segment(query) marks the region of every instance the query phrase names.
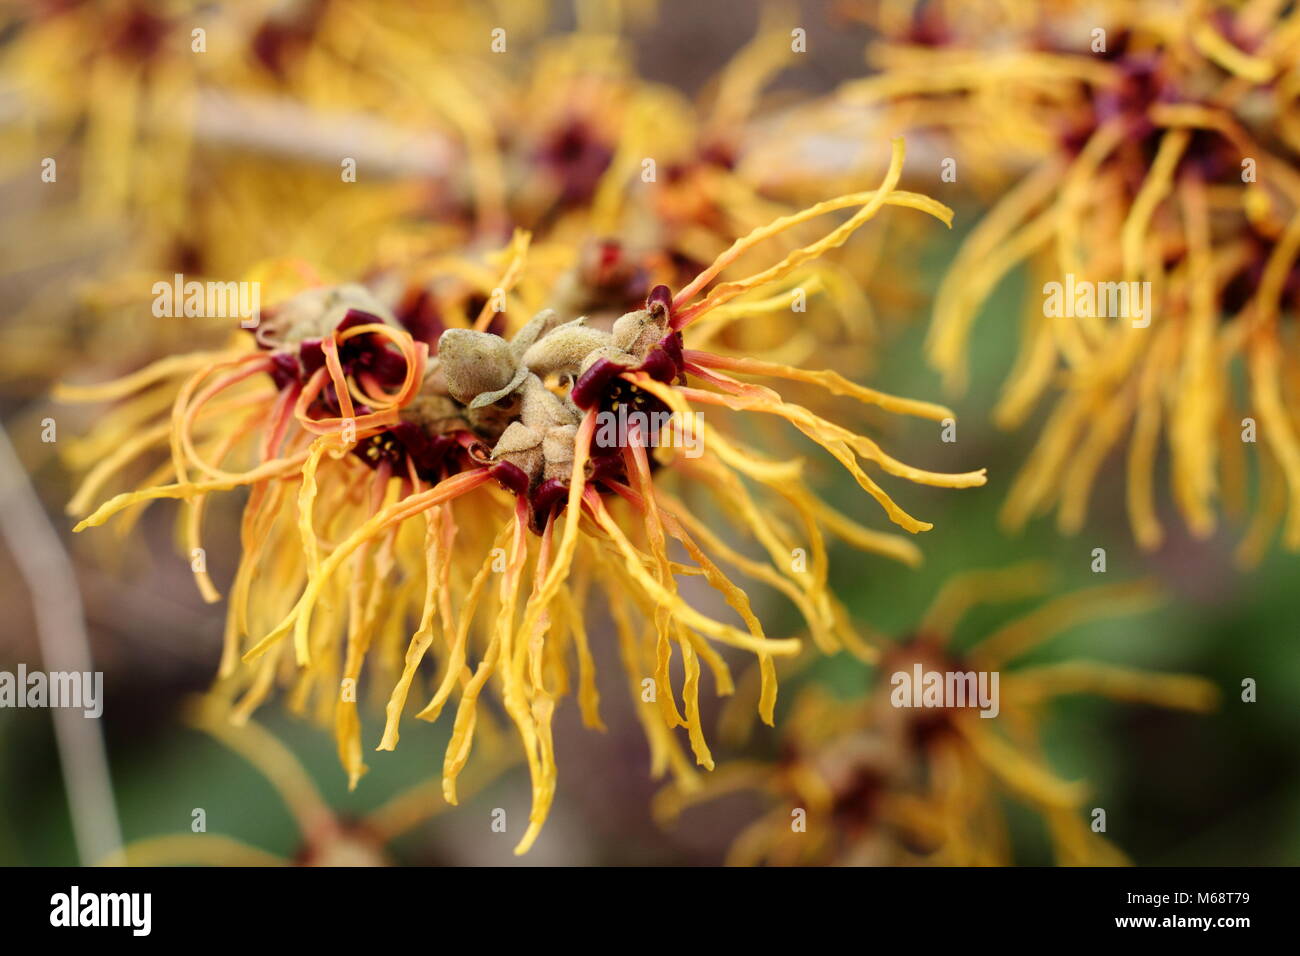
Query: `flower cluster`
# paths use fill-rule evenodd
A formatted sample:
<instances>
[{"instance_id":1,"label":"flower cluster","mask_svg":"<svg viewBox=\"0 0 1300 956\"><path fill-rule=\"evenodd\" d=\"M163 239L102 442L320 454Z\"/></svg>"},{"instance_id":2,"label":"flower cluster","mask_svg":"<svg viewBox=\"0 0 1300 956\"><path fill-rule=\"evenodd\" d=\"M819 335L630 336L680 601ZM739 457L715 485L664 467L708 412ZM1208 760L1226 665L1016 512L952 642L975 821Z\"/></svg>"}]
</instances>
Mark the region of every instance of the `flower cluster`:
<instances>
[{"instance_id":1,"label":"flower cluster","mask_svg":"<svg viewBox=\"0 0 1300 956\"><path fill-rule=\"evenodd\" d=\"M1205 713L1217 706L1218 688L1200 677L1144 671L1086 658L1031 663L1024 660L1059 633L1088 622L1150 610L1159 602L1159 590L1145 580L1066 593L982 635L973 645L959 649L954 639L959 622L976 605L1038 597L1048 588L1049 576L1041 565L1021 565L993 571L965 572L948 580L906 640L873 642L875 679L862 695L838 700L813 683L801 690L781 726L781 750L774 763L739 760L721 765L705 786L690 792L671 784L657 795L656 814L669 825L691 806L742 790L758 790L767 796L770 808L738 834L729 861L738 865L1007 865L1013 862L1001 801L1008 796L1040 817L1059 863L1066 865L1116 865L1127 861L1088 814L1091 789L1085 781L1064 781L1044 760L1040 724L1044 704L1063 695L1092 694L1127 703ZM997 720L984 720L974 702L936 699L914 709L897 688L907 676L930 672L947 676L997 675Z\"/></svg>"},{"instance_id":2,"label":"flower cluster","mask_svg":"<svg viewBox=\"0 0 1300 956\"><path fill-rule=\"evenodd\" d=\"M1085 16L1067 15L1071 4L1046 3L1005 25L995 48L987 42L989 12L1004 5L935 3L911 10L881 4L877 25L885 37L872 51L880 73L842 86L838 101L855 109L884 109L901 124L924 126L943 151L961 158L962 182L998 185L998 198L964 242L936 295L928 355L953 386L962 385L972 324L991 293L1017 266L1026 265L1030 280L1019 355L993 416L1002 427L1021 427L1046 396L1057 395L1038 444L1007 498L1003 517L1012 528L1053 507L1065 532L1083 528L1095 479L1110 454L1125 443L1126 505L1135 538L1146 549L1165 539L1155 485L1163 434L1174 503L1193 535L1207 537L1216 527L1219 498L1231 510L1244 511L1249 492L1247 452L1258 437L1261 490L1241 554L1251 560L1262 555L1280 523L1287 548L1300 548L1300 420L1293 414L1297 359L1285 319L1296 311L1296 261L1300 240L1296 39L1292 15L1269 3L1216 8L1202 5L1102 3ZM1149 290L1151 304L1143 316L1095 305L1053 311L1043 303L1050 283L1084 286L1127 284ZM1244 405L1232 383L1241 374L1247 383Z\"/></svg>"},{"instance_id":3,"label":"flower cluster","mask_svg":"<svg viewBox=\"0 0 1300 956\"><path fill-rule=\"evenodd\" d=\"M694 776L670 731L684 726L696 763L713 766L698 710L702 663L723 695L733 687L727 663L714 644L756 653L763 673L758 712L770 724L776 697L774 657L796 653L798 640L769 638L744 591L720 567L725 563L788 597L823 650L860 644L826 587L826 529L870 550L906 557L898 542L839 515L803 486L801 462L771 460L710 424L698 459L676 456L639 425L613 443L593 441L599 415L626 407L682 417L696 406L783 419L831 454L904 530L917 533L931 527L903 510L860 465L866 461L909 481L945 487L982 485L983 472L947 475L900 463L871 440L736 374L807 383L890 411L938 420L952 415L946 408L875 392L830 372L688 347L691 326L736 300L729 322L806 262L838 246L887 204L917 209L947 221L948 210L928 198L896 189L904 159L901 139L881 188L830 200L776 220L740 238L676 293L661 285L608 325L545 308L506 337L489 328L500 317L488 301L468 326L443 328L430 345L400 319L409 311L361 285L313 286L270 308L254 339L225 353L167 359L118 383L64 394L81 398L123 397L182 373L169 417L88 481L72 505L78 509L111 474L158 440L170 440L173 482L118 495L81 520L80 530L155 498L184 499L190 548L197 549L209 495L244 485L252 489L243 520L244 553L233 586L222 675L237 718L246 718L281 676L289 679L301 707L311 699L335 728L341 759L354 785L365 770L355 689L373 646L392 682L381 749L395 747L401 717L426 655L437 646L440 675L420 717L435 720L449 701L460 698L443 771L446 797L456 800L455 781L471 752L479 695L490 679L519 733L533 778L533 812L519 852L530 847L546 817L557 779L550 723L574 662L585 720L600 725L584 616L588 592L599 587L613 616L634 694L643 673L653 674L657 715L645 719L654 765L689 781ZM762 562L737 549L666 487L657 470L680 472L687 488L704 487L768 552ZM770 239L840 209L854 212L824 235L744 278L715 282L724 270ZM740 627L706 613L678 592L681 575L701 576L736 613ZM524 279L527 237L517 237L500 282L504 289ZM680 707L669 675L679 654L683 677ZM557 285L558 302L585 284L580 275ZM421 621L403 653L399 645L408 615ZM252 454L252 468L228 470L227 457ZM754 482L772 501L760 506L746 482ZM792 559L800 550L812 555L810 568ZM213 600L217 589L202 571L202 585ZM407 530L423 515L423 535Z\"/></svg>"}]
</instances>

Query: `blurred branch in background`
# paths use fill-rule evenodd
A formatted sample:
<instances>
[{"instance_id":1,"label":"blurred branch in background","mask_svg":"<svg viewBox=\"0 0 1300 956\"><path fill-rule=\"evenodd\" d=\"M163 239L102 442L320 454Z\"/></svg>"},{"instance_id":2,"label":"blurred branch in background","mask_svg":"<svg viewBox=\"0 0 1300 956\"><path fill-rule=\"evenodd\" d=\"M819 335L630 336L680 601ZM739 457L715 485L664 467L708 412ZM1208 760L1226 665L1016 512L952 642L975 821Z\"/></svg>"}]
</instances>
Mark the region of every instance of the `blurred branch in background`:
<instances>
[{"instance_id":1,"label":"blurred branch in background","mask_svg":"<svg viewBox=\"0 0 1300 956\"><path fill-rule=\"evenodd\" d=\"M31 595L44 668L51 672L91 674L93 663L78 586L70 559L4 429L0 425L0 532L9 548ZM100 859L120 851L121 838L104 743L99 723L73 708L51 707L51 712L79 856L83 863Z\"/></svg>"},{"instance_id":2,"label":"blurred branch in background","mask_svg":"<svg viewBox=\"0 0 1300 956\"><path fill-rule=\"evenodd\" d=\"M346 154L379 176L445 176L452 170L456 151L449 140L435 131L404 129L373 116L357 111L315 109L286 97L234 93L205 87L197 92L192 116L169 116L168 131L193 124L192 135L205 144L247 149L280 157L334 165ZM0 86L0 125L33 116L33 106L14 88Z\"/></svg>"}]
</instances>

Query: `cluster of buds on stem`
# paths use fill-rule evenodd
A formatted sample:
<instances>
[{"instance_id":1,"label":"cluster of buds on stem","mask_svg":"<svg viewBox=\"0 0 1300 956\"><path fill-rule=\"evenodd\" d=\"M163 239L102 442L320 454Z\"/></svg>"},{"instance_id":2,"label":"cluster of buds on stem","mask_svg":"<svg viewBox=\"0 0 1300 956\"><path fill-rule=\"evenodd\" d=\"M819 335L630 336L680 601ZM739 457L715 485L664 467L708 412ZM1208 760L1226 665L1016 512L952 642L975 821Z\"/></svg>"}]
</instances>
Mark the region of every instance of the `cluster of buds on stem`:
<instances>
[{"instance_id":1,"label":"cluster of buds on stem","mask_svg":"<svg viewBox=\"0 0 1300 956\"><path fill-rule=\"evenodd\" d=\"M669 328L671 294L661 285L649 294L644 308L621 315L608 330L591 325L584 316L564 323L553 310L543 310L508 340L491 332L449 328L439 338L436 356L430 360L421 390L402 418L438 435L453 432L469 437L468 452L476 464L493 468L494 477L515 494L526 497L532 510L534 528L540 528L565 500L572 473L579 424L588 410L615 412L625 403L641 411L663 411L662 403L624 378L631 372L642 372L663 383L683 378L681 335ZM621 447L593 447L585 476L587 481L623 477ZM632 439L651 444L654 435L643 435Z\"/></svg>"}]
</instances>

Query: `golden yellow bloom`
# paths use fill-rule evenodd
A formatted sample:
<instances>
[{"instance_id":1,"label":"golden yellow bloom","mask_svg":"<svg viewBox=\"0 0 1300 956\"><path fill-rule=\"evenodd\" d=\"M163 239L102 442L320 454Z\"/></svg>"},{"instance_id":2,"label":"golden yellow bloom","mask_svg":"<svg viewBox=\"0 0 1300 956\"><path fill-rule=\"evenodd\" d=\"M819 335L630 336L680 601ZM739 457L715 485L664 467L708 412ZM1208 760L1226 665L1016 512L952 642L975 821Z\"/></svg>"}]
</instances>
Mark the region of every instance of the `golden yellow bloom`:
<instances>
[{"instance_id":1,"label":"golden yellow bloom","mask_svg":"<svg viewBox=\"0 0 1300 956\"><path fill-rule=\"evenodd\" d=\"M1004 4L885 4L877 12L890 41L873 50L882 72L841 89L842 102L914 115L912 122L947 132L960 166L988 180L1017 178L967 238L937 293L928 355L953 386L963 384L969 334L980 308L1004 276L1023 263L1030 277L1019 357L993 415L1002 427L1020 427L1046 395L1057 395L1037 447L1012 488L1003 516L1011 528L1054 508L1066 533L1083 527L1094 482L1108 455L1126 443L1127 509L1137 542L1152 549L1164 539L1154 486L1163 435L1175 505L1192 533L1206 537L1216 526L1219 498L1239 510L1247 495L1246 447L1259 447L1260 501L1241 554L1250 559L1262 553L1285 512L1284 544L1300 549L1300 419L1296 418L1297 358L1285 318L1296 311L1294 291L1300 232L1297 36L1294 14L1267 3L1225 7L1158 3L1048 4L1035 8ZM997 49L987 49L985 23L1002 22ZM1232 382L1244 374L1246 405L1239 405Z\"/></svg>"},{"instance_id":2,"label":"golden yellow bloom","mask_svg":"<svg viewBox=\"0 0 1300 956\"><path fill-rule=\"evenodd\" d=\"M81 392L82 398L118 398L185 374L168 418L143 433L116 465L157 442L171 441L170 483L118 495L81 521L79 531L157 497L185 500L188 548L197 549L206 501L212 493L250 487L228 625L223 692L242 693L234 712L243 717L283 679L301 708L311 699L334 724L341 758L353 786L364 771L356 689L368 659L389 672L410 616L421 622L400 659L380 748L391 750L423 661L431 652L440 666L431 697L416 716L433 720L456 698L454 725L444 764L444 794L450 802L473 745L480 694L490 685L518 730L533 780L533 810L518 853L531 847L547 815L557 780L550 726L556 705L574 683L587 725L600 726L583 610L592 593L602 594L613 615L633 695L652 674L659 716L642 715L656 773L669 769L688 787L696 777L671 730L683 726L697 765L714 765L698 715L701 672L707 665L720 694L731 693L732 679L718 645L750 650L761 664L758 712L770 724L776 697L774 658L798 652L799 641L769 639L745 592L720 569L718 561L784 594L803 616L814 641L824 649L862 648L827 588L825 532L868 550L908 560L916 553L904 539L866 529L822 503L804 486L801 461L773 461L713 424L700 424L696 412L750 413L784 419L837 460L898 526L914 534L931 526L906 512L861 466L864 461L907 481L943 487L983 485L983 471L951 475L906 466L868 439L737 375L804 383L897 413L939 420L952 414L941 406L885 395L831 373L692 348L691 328L731 305L725 322L745 319L744 301L764 302L772 287L846 239L887 205L916 209L948 222L950 211L930 198L897 189L905 152L899 139L881 187L816 204L743 235L675 294L661 286L609 326L546 310L505 338L494 331L491 301L462 327L444 327L433 350L406 330L392 308L364 286L316 286L280 302L256 331L259 348L168 359L120 383ZM839 226L743 278L722 281L722 274L769 240L839 209L853 211ZM768 561L749 559L669 490L676 476L683 489L702 488L764 548ZM678 592L678 576L701 576L735 611L741 627L702 612ZM527 277L528 236L519 233L504 257L499 288L507 292ZM680 653L683 683L674 690L669 672ZM207 597L218 596L205 571L195 569Z\"/></svg>"}]
</instances>

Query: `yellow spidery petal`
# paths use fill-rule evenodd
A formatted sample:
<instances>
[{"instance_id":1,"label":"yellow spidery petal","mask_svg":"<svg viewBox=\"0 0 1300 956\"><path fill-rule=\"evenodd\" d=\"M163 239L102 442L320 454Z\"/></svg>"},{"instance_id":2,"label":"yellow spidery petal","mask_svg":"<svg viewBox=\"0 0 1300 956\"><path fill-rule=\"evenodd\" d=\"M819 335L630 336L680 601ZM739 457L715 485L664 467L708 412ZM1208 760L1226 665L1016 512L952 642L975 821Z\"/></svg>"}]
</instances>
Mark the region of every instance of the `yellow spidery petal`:
<instances>
[{"instance_id":1,"label":"yellow spidery petal","mask_svg":"<svg viewBox=\"0 0 1300 956\"><path fill-rule=\"evenodd\" d=\"M912 541L900 535L877 531L859 524L814 495L809 494L808 498L820 522L836 537L859 550L887 557L913 568L921 566L923 559L922 552Z\"/></svg>"},{"instance_id":2,"label":"yellow spidery petal","mask_svg":"<svg viewBox=\"0 0 1300 956\"><path fill-rule=\"evenodd\" d=\"M1187 675L1155 673L1094 661L1068 661L1055 664L1021 668L1008 675L1009 682L1014 684L1016 700L1031 703L1061 695L1087 693L1130 702L1138 702L1166 708L1208 713L1214 709L1220 696L1217 687L1207 679Z\"/></svg>"},{"instance_id":3,"label":"yellow spidery petal","mask_svg":"<svg viewBox=\"0 0 1300 956\"><path fill-rule=\"evenodd\" d=\"M1201 21L1192 30L1191 39L1199 51L1227 71L1253 83L1265 84L1272 80L1277 71L1275 66L1266 59L1245 52L1228 41L1208 21Z\"/></svg>"},{"instance_id":4,"label":"yellow spidery petal","mask_svg":"<svg viewBox=\"0 0 1300 956\"><path fill-rule=\"evenodd\" d=\"M1104 616L1137 613L1151 609L1159 603L1160 593L1151 581L1141 580L1095 587L1065 595L1043 605L1032 612L1002 627L982 641L972 652L982 663L994 668L1022 655L1049 637L1069 628Z\"/></svg>"},{"instance_id":5,"label":"yellow spidery petal","mask_svg":"<svg viewBox=\"0 0 1300 956\"><path fill-rule=\"evenodd\" d=\"M578 701L583 724L587 728L604 732L606 728L599 714L600 697L595 678L595 668L587 633L585 618L582 610L586 605L587 588L585 580L573 595L561 594L561 609L568 619L569 627L573 635L578 661Z\"/></svg>"},{"instance_id":6,"label":"yellow spidery petal","mask_svg":"<svg viewBox=\"0 0 1300 956\"><path fill-rule=\"evenodd\" d=\"M1252 344L1248 356L1251 379L1251 395L1259 411L1260 428L1277 460L1289 491L1289 502L1285 534L1288 547L1300 549L1300 443L1293 428L1280 394L1279 349L1276 339L1260 336Z\"/></svg>"},{"instance_id":7,"label":"yellow spidery petal","mask_svg":"<svg viewBox=\"0 0 1300 956\"><path fill-rule=\"evenodd\" d=\"M72 385L61 383L54 385L52 396L55 401L73 403L106 402L125 397L163 380L204 368L211 368L246 354L246 350L227 351L198 352L177 356L170 356L157 361L135 373L113 381L97 385Z\"/></svg>"},{"instance_id":8,"label":"yellow spidery petal","mask_svg":"<svg viewBox=\"0 0 1300 956\"><path fill-rule=\"evenodd\" d=\"M114 515L136 503L157 499L186 499L212 492L227 491L239 487L290 474L298 470L306 457L306 452L292 457L268 462L250 471L229 479L189 482L182 482L119 494L102 505L93 513L73 527L74 532L101 525Z\"/></svg>"},{"instance_id":9,"label":"yellow spidery petal","mask_svg":"<svg viewBox=\"0 0 1300 956\"><path fill-rule=\"evenodd\" d=\"M1031 759L1023 755L993 731L984 729L971 720L962 719L952 722L978 757L1010 788L1040 805L1060 807L1075 807L1086 797L1087 785L1062 780Z\"/></svg>"},{"instance_id":10,"label":"yellow spidery petal","mask_svg":"<svg viewBox=\"0 0 1300 956\"><path fill-rule=\"evenodd\" d=\"M863 403L877 406L887 411L939 421L955 417L950 409L942 405L895 396L859 385L832 370L814 371L746 357L731 357L686 349L684 356L686 361L707 368L719 368L733 371L810 383L821 386L832 394L849 396Z\"/></svg>"},{"instance_id":11,"label":"yellow spidery petal","mask_svg":"<svg viewBox=\"0 0 1300 956\"><path fill-rule=\"evenodd\" d=\"M685 721L691 746L699 764L709 770L713 770L715 765L714 761L703 734L699 705L699 686L700 668L698 658L689 640L679 642L683 657L684 679L682 694L686 712Z\"/></svg>"},{"instance_id":12,"label":"yellow spidery petal","mask_svg":"<svg viewBox=\"0 0 1300 956\"><path fill-rule=\"evenodd\" d=\"M895 192L905 157L904 140L898 136L892 142L890 164L880 187L874 191L823 202L754 230L738 240L675 296L673 302L673 327L679 329L685 327L702 314L748 290L779 279L805 262L842 245L857 228L872 218L887 201L927 211L947 224L951 223L952 210L925 197ZM717 285L699 302L688 306L691 300L746 251L765 240L807 220L831 211L861 204L860 209L848 220L816 242L789 253L777 264L743 279Z\"/></svg>"},{"instance_id":13,"label":"yellow spidery petal","mask_svg":"<svg viewBox=\"0 0 1300 956\"><path fill-rule=\"evenodd\" d=\"M491 675L500 650L499 637L494 636L470 681L465 687L457 709L451 737L445 752L443 774L443 795L449 804L458 805L457 779L468 758L477 717L477 701L483 687Z\"/></svg>"},{"instance_id":14,"label":"yellow spidery petal","mask_svg":"<svg viewBox=\"0 0 1300 956\"><path fill-rule=\"evenodd\" d=\"M321 458L327 449L326 439L319 438L313 441L307 458L302 467L298 498L298 525L309 578L314 578L320 571L320 554L312 516L315 500L318 492L316 473Z\"/></svg>"},{"instance_id":15,"label":"yellow spidery petal","mask_svg":"<svg viewBox=\"0 0 1300 956\"><path fill-rule=\"evenodd\" d=\"M106 457L100 459L86 476L65 508L68 515L80 515L85 513L108 480L143 451L163 441L170 433L170 423L162 423L138 433L121 443Z\"/></svg>"},{"instance_id":16,"label":"yellow spidery petal","mask_svg":"<svg viewBox=\"0 0 1300 956\"><path fill-rule=\"evenodd\" d=\"M309 643L307 636L312 611L320 597L322 586L351 554L364 543L390 526L397 524L429 508L467 493L490 479L488 469L476 469L448 478L426 491L395 502L378 512L335 548L322 564L319 575L310 582L291 613L275 628L243 656L245 661L254 659L292 631L295 635L295 646L300 666L310 663Z\"/></svg>"},{"instance_id":17,"label":"yellow spidery petal","mask_svg":"<svg viewBox=\"0 0 1300 956\"><path fill-rule=\"evenodd\" d=\"M437 606L436 595L439 584L438 568L440 553L440 535L441 507L435 507L426 513L425 564L426 581L421 620L415 633L411 638L405 656L403 670L393 688L386 706L386 721L383 734L377 750L392 751L399 740L399 723L416 672L433 640L433 631Z\"/></svg>"},{"instance_id":18,"label":"yellow spidery petal","mask_svg":"<svg viewBox=\"0 0 1300 956\"><path fill-rule=\"evenodd\" d=\"M505 272L493 288L492 293L484 303L472 327L478 331L486 330L491 321L500 311L499 305L519 281L522 274L532 236L527 230L516 228L505 254L508 258L508 264Z\"/></svg>"},{"instance_id":19,"label":"yellow spidery petal","mask_svg":"<svg viewBox=\"0 0 1300 956\"><path fill-rule=\"evenodd\" d=\"M591 442L596 426L596 413L594 409L586 413L576 435L572 471L566 506L565 523L559 546L535 599L528 603L519 633L527 635L532 633L541 615L554 599L569 572L577 546L582 497L586 484L585 470L589 460Z\"/></svg>"},{"instance_id":20,"label":"yellow spidery petal","mask_svg":"<svg viewBox=\"0 0 1300 956\"><path fill-rule=\"evenodd\" d=\"M353 571L348 590L348 616L346 648L339 695L335 708L335 734L340 757L349 779L349 790L354 789L367 768L362 758L361 728L357 704L362 668L373 638L375 612L393 564L392 548L400 526L391 526L378 549L374 549L374 538L365 542L353 557ZM381 511L390 486L388 469L386 464L374 473L371 510ZM372 550L376 550L372 561Z\"/></svg>"},{"instance_id":21,"label":"yellow spidery petal","mask_svg":"<svg viewBox=\"0 0 1300 956\"><path fill-rule=\"evenodd\" d=\"M628 575L644 589L650 598L668 605L681 622L720 642L759 654L768 653L785 656L797 654L801 647L799 639L770 639L762 642L735 628L712 619L697 611L677 595L664 589L654 577L647 572L637 551L610 516L597 496L593 495L587 498L589 508L598 525L612 540L623 558Z\"/></svg>"},{"instance_id":22,"label":"yellow spidery petal","mask_svg":"<svg viewBox=\"0 0 1300 956\"><path fill-rule=\"evenodd\" d=\"M628 437L628 447L623 451L628 473L633 477L645 519L644 528L658 581L667 590L676 593L676 585L669 569L663 526L652 489L648 461L639 429L634 426ZM666 605L655 605L653 616L657 634L655 679L658 689L656 698L668 726L685 726L688 720L679 712L670 682L671 648L671 630Z\"/></svg>"},{"instance_id":23,"label":"yellow spidery petal","mask_svg":"<svg viewBox=\"0 0 1300 956\"><path fill-rule=\"evenodd\" d=\"M1050 566L1041 562L1027 562L1002 569L969 571L954 576L946 581L925 613L916 629L917 634L947 639L952 637L960 620L974 606L993 602L1012 601L1040 595L1048 588L1051 578Z\"/></svg>"},{"instance_id":24,"label":"yellow spidery petal","mask_svg":"<svg viewBox=\"0 0 1300 956\"><path fill-rule=\"evenodd\" d=\"M499 531L492 548L473 579L461 607L454 643L450 649L448 666L442 681L427 705L416 715L417 719L436 721L457 680L464 670L470 631L475 613L489 577L493 571L497 553L501 553L513 530L513 525L508 524Z\"/></svg>"},{"instance_id":25,"label":"yellow spidery petal","mask_svg":"<svg viewBox=\"0 0 1300 956\"><path fill-rule=\"evenodd\" d=\"M1167 131L1162 138L1147 176L1134 200L1122 227L1121 238L1125 279L1132 282L1138 278L1139 266L1143 243L1151 218L1159 204L1172 189L1172 177L1191 139L1191 133L1183 129Z\"/></svg>"},{"instance_id":26,"label":"yellow spidery petal","mask_svg":"<svg viewBox=\"0 0 1300 956\"><path fill-rule=\"evenodd\" d=\"M686 792L693 792L701 785L700 775L686 756L671 731L660 718L654 705L643 701L641 682L637 675L645 673L645 667L637 648L637 642L624 601L615 596L610 603L611 615L614 621L630 695L634 703L634 710L646 736L650 751L650 776L657 779L670 770L678 785ZM611 575L619 579L609 581L611 595L617 596L631 592L634 585L618 565L611 565Z\"/></svg>"}]
</instances>

